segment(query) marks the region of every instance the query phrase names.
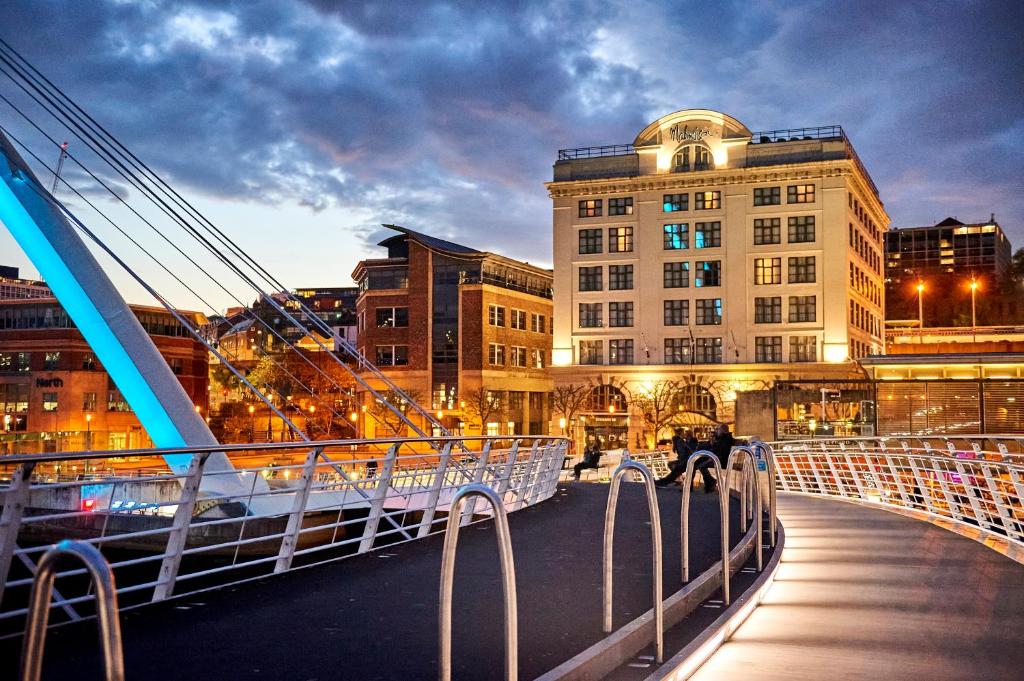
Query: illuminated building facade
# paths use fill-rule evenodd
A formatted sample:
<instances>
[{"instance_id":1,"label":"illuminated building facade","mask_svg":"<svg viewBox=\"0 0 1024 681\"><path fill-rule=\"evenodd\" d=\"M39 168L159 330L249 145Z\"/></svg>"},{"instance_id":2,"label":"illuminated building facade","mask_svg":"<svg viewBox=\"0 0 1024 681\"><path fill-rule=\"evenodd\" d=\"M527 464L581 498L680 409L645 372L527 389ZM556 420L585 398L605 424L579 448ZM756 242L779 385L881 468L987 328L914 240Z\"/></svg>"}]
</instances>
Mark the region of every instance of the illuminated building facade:
<instances>
[{"instance_id":1,"label":"illuminated building facade","mask_svg":"<svg viewBox=\"0 0 1024 681\"><path fill-rule=\"evenodd\" d=\"M555 289L554 373L557 382L617 386L624 393L655 380L670 379L693 385L693 399L679 407L715 421L733 422L736 392L763 389L775 380L810 375L825 377L857 373L849 360L884 352L883 237L889 222L876 188L841 127L835 126L754 133L731 116L708 110L684 110L657 119L638 134L633 144L560 150L548 188L553 202ZM642 415L605 414L606 402L597 398L591 406L589 431L609 442L634 446L644 429Z\"/></svg>"},{"instance_id":2,"label":"illuminated building facade","mask_svg":"<svg viewBox=\"0 0 1024 681\"><path fill-rule=\"evenodd\" d=\"M51 298L53 294L47 285L41 281L24 279L20 278L18 268L7 266L0 266L0 300L9 300Z\"/></svg>"},{"instance_id":3,"label":"illuminated building facade","mask_svg":"<svg viewBox=\"0 0 1024 681\"><path fill-rule=\"evenodd\" d=\"M431 409L446 428L468 434L547 434L550 417L549 394L553 383L547 371L551 356L552 312L552 271L492 253L480 251L403 228L388 225L399 233L381 242L389 257L361 261L352 275L360 290L357 306L357 347L391 380L423 406ZM366 437L395 434L380 429L382 424L363 416ZM373 398L363 394L363 406L373 410Z\"/></svg>"},{"instance_id":4,"label":"illuminated building facade","mask_svg":"<svg viewBox=\"0 0 1024 681\"><path fill-rule=\"evenodd\" d=\"M5 300L0 307L0 453L20 453L153 447L152 443L127 401L111 380L89 345L56 298ZM205 413L207 407L208 363L206 348L199 342L163 308L131 305L132 310L200 412ZM200 317L197 313L183 313Z\"/></svg>"}]
</instances>

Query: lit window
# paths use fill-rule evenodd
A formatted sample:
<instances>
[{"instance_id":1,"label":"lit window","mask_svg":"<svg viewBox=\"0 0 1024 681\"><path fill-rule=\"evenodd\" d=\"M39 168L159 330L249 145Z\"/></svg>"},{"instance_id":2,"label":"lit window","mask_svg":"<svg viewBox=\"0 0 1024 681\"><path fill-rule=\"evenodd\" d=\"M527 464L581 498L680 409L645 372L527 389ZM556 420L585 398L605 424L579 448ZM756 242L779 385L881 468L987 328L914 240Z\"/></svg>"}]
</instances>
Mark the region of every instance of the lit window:
<instances>
[{"instance_id":1,"label":"lit window","mask_svg":"<svg viewBox=\"0 0 1024 681\"><path fill-rule=\"evenodd\" d=\"M686 192L681 194L665 194L663 197L663 212L675 212L688 210L688 202L689 196Z\"/></svg>"},{"instance_id":2,"label":"lit window","mask_svg":"<svg viewBox=\"0 0 1024 681\"><path fill-rule=\"evenodd\" d=\"M689 246L689 235L688 231L689 227L686 223L679 224L667 224L663 226L664 250L674 250L687 249Z\"/></svg>"},{"instance_id":3,"label":"lit window","mask_svg":"<svg viewBox=\"0 0 1024 681\"><path fill-rule=\"evenodd\" d=\"M626 227L619 227L609 228L609 252L633 252L633 226Z\"/></svg>"},{"instance_id":4,"label":"lit window","mask_svg":"<svg viewBox=\"0 0 1024 681\"><path fill-rule=\"evenodd\" d=\"M713 168L713 158L708 148L702 145L687 145L682 147L674 154L672 168L674 172L686 172L693 171L708 170Z\"/></svg>"},{"instance_id":5,"label":"lit window","mask_svg":"<svg viewBox=\"0 0 1024 681\"><path fill-rule=\"evenodd\" d=\"M58 408L58 400L57 393L51 392L44 392L42 395L42 408L44 412L56 412Z\"/></svg>"},{"instance_id":6,"label":"lit window","mask_svg":"<svg viewBox=\"0 0 1024 681\"><path fill-rule=\"evenodd\" d=\"M758 258L754 260L754 285L760 285L781 284L781 258Z\"/></svg>"},{"instance_id":7,"label":"lit window","mask_svg":"<svg viewBox=\"0 0 1024 681\"><path fill-rule=\"evenodd\" d=\"M801 185L790 185L787 189L787 203L813 203L815 199L815 184L803 184Z\"/></svg>"},{"instance_id":8,"label":"lit window","mask_svg":"<svg viewBox=\"0 0 1024 681\"><path fill-rule=\"evenodd\" d=\"M721 209L721 191L704 191L695 193L695 210L702 210Z\"/></svg>"},{"instance_id":9,"label":"lit window","mask_svg":"<svg viewBox=\"0 0 1024 681\"><path fill-rule=\"evenodd\" d=\"M378 328L395 328L408 326L408 307L383 307L376 309L376 322Z\"/></svg>"},{"instance_id":10,"label":"lit window","mask_svg":"<svg viewBox=\"0 0 1024 681\"><path fill-rule=\"evenodd\" d=\"M697 261L694 273L694 283L695 287L715 287L721 285L721 261Z\"/></svg>"},{"instance_id":11,"label":"lit window","mask_svg":"<svg viewBox=\"0 0 1024 681\"><path fill-rule=\"evenodd\" d=\"M633 197L625 197L623 198L611 198L608 202L608 216L625 215L633 215Z\"/></svg>"},{"instance_id":12,"label":"lit window","mask_svg":"<svg viewBox=\"0 0 1024 681\"><path fill-rule=\"evenodd\" d=\"M588 217L598 217L602 215L602 199L594 199L592 200L585 200L579 201L579 217L583 218Z\"/></svg>"},{"instance_id":13,"label":"lit window","mask_svg":"<svg viewBox=\"0 0 1024 681\"><path fill-rule=\"evenodd\" d=\"M695 248L713 248L721 246L721 223L717 221L711 222L695 223Z\"/></svg>"}]
</instances>

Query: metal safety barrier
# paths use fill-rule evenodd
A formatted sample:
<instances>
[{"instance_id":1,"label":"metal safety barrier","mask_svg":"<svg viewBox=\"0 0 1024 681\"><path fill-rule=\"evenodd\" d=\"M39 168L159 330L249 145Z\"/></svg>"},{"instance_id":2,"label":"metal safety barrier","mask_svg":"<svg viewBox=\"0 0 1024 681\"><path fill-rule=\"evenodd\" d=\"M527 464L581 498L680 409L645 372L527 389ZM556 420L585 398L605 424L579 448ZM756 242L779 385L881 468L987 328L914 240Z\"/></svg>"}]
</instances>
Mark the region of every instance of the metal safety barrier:
<instances>
[{"instance_id":1,"label":"metal safety barrier","mask_svg":"<svg viewBox=\"0 0 1024 681\"><path fill-rule=\"evenodd\" d=\"M711 462L716 474L716 479L720 481L723 492L719 495L719 499L721 530L721 546L723 578L723 583L727 583L729 563L728 522L729 518L727 485L720 462L714 454L706 450L699 450L689 457L687 462L684 480L681 507L681 578L683 583L689 582L689 514L694 477L697 462L706 458Z\"/></svg>"},{"instance_id":2,"label":"metal safety barrier","mask_svg":"<svg viewBox=\"0 0 1024 681\"><path fill-rule=\"evenodd\" d=\"M463 505L468 501L481 497L489 503L493 513L498 542L504 601L505 667L505 681L515 681L518 676L517 603L514 562L506 511L500 496L489 487L479 483L472 483L459 489L453 497L448 517L442 555L440 588L439 631L439 681L451 681L451 618L454 569Z\"/></svg>"},{"instance_id":3,"label":"metal safety barrier","mask_svg":"<svg viewBox=\"0 0 1024 681\"><path fill-rule=\"evenodd\" d=\"M94 547L86 543L64 540L48 550L39 560L33 584L21 659L21 681L39 681L45 647L46 631L58 561L66 557L71 557L83 563L96 593L98 624L106 681L123 681L125 675L116 588L113 572L101 553Z\"/></svg>"},{"instance_id":4,"label":"metal safety barrier","mask_svg":"<svg viewBox=\"0 0 1024 681\"><path fill-rule=\"evenodd\" d=\"M643 477L651 522L653 577L653 604L655 628L656 663L663 663L664 639L664 628L662 588L662 550L660 517L653 477L650 470L644 464L634 461L624 461L614 472L611 479L605 519L603 551L603 630L606 634L612 632L613 569L612 571L614 529L619 492L623 476L633 470Z\"/></svg>"},{"instance_id":5,"label":"metal safety barrier","mask_svg":"<svg viewBox=\"0 0 1024 681\"><path fill-rule=\"evenodd\" d=\"M935 438L834 438L770 443L776 457L778 485L786 491L830 496L906 509L971 527L989 537L1008 542L1019 549L1024 549L1024 459L1017 453L1008 451L1008 443L1022 438L997 435L972 435L938 440L944 446L934 447ZM982 443L996 444L996 448L985 450Z\"/></svg>"},{"instance_id":6,"label":"metal safety barrier","mask_svg":"<svg viewBox=\"0 0 1024 681\"><path fill-rule=\"evenodd\" d=\"M447 512L458 489L473 482L492 487L509 513L553 496L569 441L565 438L471 436L274 443L181 448L5 456L0 462L0 636L20 633L38 561L49 545L62 538L80 539L109 555L122 609L342 558L443 531ZM93 616L94 595L75 580L81 568L56 572L51 625ZM208 492L200 482L221 475L239 477L248 487L244 495ZM206 471L205 462L211 452L224 452L235 468L225 473ZM189 470L175 473L166 466L165 455L191 455Z\"/></svg>"},{"instance_id":7,"label":"metal safety barrier","mask_svg":"<svg viewBox=\"0 0 1024 681\"><path fill-rule=\"evenodd\" d=\"M732 447L726 466L726 478L730 478L737 472L734 466L737 459L742 459L740 473L742 475L740 491L741 505L741 531L746 531L747 521L753 518L756 528L755 554L757 570L761 571L763 567L763 517L764 507L757 463L757 458L750 446L742 445ZM724 602L729 603L728 590Z\"/></svg>"}]
</instances>

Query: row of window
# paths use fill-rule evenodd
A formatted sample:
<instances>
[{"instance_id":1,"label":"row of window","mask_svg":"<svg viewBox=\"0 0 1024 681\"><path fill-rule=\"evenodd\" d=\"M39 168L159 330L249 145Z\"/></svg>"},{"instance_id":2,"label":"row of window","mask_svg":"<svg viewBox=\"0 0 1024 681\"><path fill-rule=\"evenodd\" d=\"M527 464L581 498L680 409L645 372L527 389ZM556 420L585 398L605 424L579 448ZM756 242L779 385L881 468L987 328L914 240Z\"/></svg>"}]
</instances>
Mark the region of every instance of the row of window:
<instances>
[{"instance_id":1,"label":"row of window","mask_svg":"<svg viewBox=\"0 0 1024 681\"><path fill-rule=\"evenodd\" d=\"M710 364L723 362L723 343L721 337L699 337L695 338L666 338L664 342L664 364ZM757 336L755 340L755 363L783 363L783 336ZM817 336L790 336L789 341L789 362L817 362ZM635 363L634 339L608 339L607 365L631 365ZM604 340L585 340L579 342L579 365L605 365ZM645 354L651 350L645 347Z\"/></svg>"},{"instance_id":2,"label":"row of window","mask_svg":"<svg viewBox=\"0 0 1024 681\"><path fill-rule=\"evenodd\" d=\"M869 310L854 300L850 300L850 324L874 336L881 336L883 325L881 318L874 314Z\"/></svg>"},{"instance_id":3,"label":"row of window","mask_svg":"<svg viewBox=\"0 0 1024 681\"><path fill-rule=\"evenodd\" d=\"M22 383L0 383L0 413L9 415L16 414L26 414L29 410L29 385ZM126 400L116 388L108 390L106 410L110 412L128 412L132 411ZM42 412L58 412L60 405L60 398L57 392L42 392L41 397ZM96 412L98 407L97 392L82 392L82 412Z\"/></svg>"},{"instance_id":4,"label":"row of window","mask_svg":"<svg viewBox=\"0 0 1024 681\"><path fill-rule=\"evenodd\" d=\"M870 218L867 211L859 201L854 197L852 193L848 193L848 199L849 207L874 242L881 247L883 238L883 233L874 222Z\"/></svg>"},{"instance_id":5,"label":"row of window","mask_svg":"<svg viewBox=\"0 0 1024 681\"><path fill-rule=\"evenodd\" d=\"M868 265L872 271L881 274L881 264L882 258L870 242L853 223L849 223L849 244Z\"/></svg>"},{"instance_id":6,"label":"row of window","mask_svg":"<svg viewBox=\"0 0 1024 681\"><path fill-rule=\"evenodd\" d=\"M754 285L776 285L782 283L782 258L778 257L754 258ZM788 283L816 283L816 260L815 256L788 257L787 267Z\"/></svg>"},{"instance_id":7,"label":"row of window","mask_svg":"<svg viewBox=\"0 0 1024 681\"><path fill-rule=\"evenodd\" d=\"M711 261L695 261L693 269L695 287L716 287L722 285L722 263L718 260ZM690 262L669 262L663 264L663 284L665 288L685 288L690 286ZM583 266L578 269L578 290L582 292L604 291L604 266ZM632 290L634 286L634 265L608 265L608 290Z\"/></svg>"},{"instance_id":8,"label":"row of window","mask_svg":"<svg viewBox=\"0 0 1024 681\"><path fill-rule=\"evenodd\" d=\"M723 306L720 298L713 299L699 299L694 301L695 321L696 325L718 325L722 323ZM684 326L690 324L690 300L665 300L664 304L664 325L669 326ZM632 327L634 323L634 303L630 301L608 302L608 327ZM605 326L603 317L604 311L604 303L579 303L578 326L582 328L601 328Z\"/></svg>"},{"instance_id":9,"label":"row of window","mask_svg":"<svg viewBox=\"0 0 1024 681\"><path fill-rule=\"evenodd\" d=\"M815 218L812 214L807 216L791 216L787 218L787 243L813 243L816 239L816 229ZM760 218L753 221L753 245L768 245L781 244L781 218Z\"/></svg>"},{"instance_id":10,"label":"row of window","mask_svg":"<svg viewBox=\"0 0 1024 681\"><path fill-rule=\"evenodd\" d=\"M815 199L815 184L806 184L790 185L786 187L787 204L798 204L813 203ZM755 188L753 195L753 206L781 205L781 186ZM717 190L695 192L693 204L695 210L715 210L721 208L721 191ZM673 212L688 211L690 207L689 193L663 194L663 212ZM588 199L578 201L578 217L583 218L603 217L604 199ZM634 197L609 198L607 215L612 216L634 214Z\"/></svg>"},{"instance_id":11,"label":"row of window","mask_svg":"<svg viewBox=\"0 0 1024 681\"><path fill-rule=\"evenodd\" d=\"M490 343L488 350L488 363L493 366L508 366L520 368L531 367L541 369L545 367L545 351L541 349L529 349L523 346L508 346L496 343Z\"/></svg>"},{"instance_id":12,"label":"row of window","mask_svg":"<svg viewBox=\"0 0 1024 681\"><path fill-rule=\"evenodd\" d=\"M787 219L787 243L813 243L816 239L815 216L792 216ZM720 221L694 223L692 233L693 237L692 244L695 249L722 247L722 229ZM781 244L781 218L757 218L753 224L753 245L768 245ZM663 225L663 250L685 250L691 247L691 231L689 223L672 223ZM608 228L608 253L634 252L634 228L630 226ZM604 253L603 230L599 228L587 228L578 231L578 253L584 255Z\"/></svg>"},{"instance_id":13,"label":"row of window","mask_svg":"<svg viewBox=\"0 0 1024 681\"><path fill-rule=\"evenodd\" d=\"M881 306L883 294L882 288L877 284L875 280L868 275L856 265L852 261L849 264L849 279L851 288L852 288L874 304Z\"/></svg>"},{"instance_id":14,"label":"row of window","mask_svg":"<svg viewBox=\"0 0 1024 681\"><path fill-rule=\"evenodd\" d=\"M527 330L527 311L510 308L508 318L508 328L520 330ZM488 324L492 326L506 327L506 307L492 304L488 308ZM546 317L542 314L529 313L530 326L528 330L538 333L546 333L548 328ZM553 332L553 327L549 330Z\"/></svg>"}]
</instances>

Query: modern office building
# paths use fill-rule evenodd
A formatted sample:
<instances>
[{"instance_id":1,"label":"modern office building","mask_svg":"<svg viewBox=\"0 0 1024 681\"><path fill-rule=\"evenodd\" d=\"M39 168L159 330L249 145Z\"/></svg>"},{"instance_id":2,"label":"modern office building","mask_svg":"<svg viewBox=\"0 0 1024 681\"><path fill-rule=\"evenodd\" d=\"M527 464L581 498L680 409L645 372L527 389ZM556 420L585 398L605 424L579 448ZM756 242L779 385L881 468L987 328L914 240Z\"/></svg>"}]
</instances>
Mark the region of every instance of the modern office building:
<instances>
[{"instance_id":1,"label":"modern office building","mask_svg":"<svg viewBox=\"0 0 1024 681\"><path fill-rule=\"evenodd\" d=\"M944 326L964 326L973 323L972 315L981 326L1024 322L1017 292L1005 290L1005 281L1011 270L1012 245L993 215L988 221L968 223L949 217L933 226L890 229L885 236L886 263L885 276L887 318L894 320L918 319L925 327ZM975 282L977 299L973 316L971 308L971 282ZM920 283L923 289L919 305L917 287Z\"/></svg>"},{"instance_id":2,"label":"modern office building","mask_svg":"<svg viewBox=\"0 0 1024 681\"><path fill-rule=\"evenodd\" d=\"M682 110L651 122L631 144L560 150L552 182L547 184L553 203L555 298L554 374L557 383L587 383L596 386L586 430L609 443L630 444L649 437L642 414L626 413L627 394L663 378L688 385L678 409L708 423L733 420L737 392L762 389L779 379L857 374L850 360L883 352L883 236L890 222L875 186L840 126L753 132L732 116L709 110Z\"/></svg>"},{"instance_id":3,"label":"modern office building","mask_svg":"<svg viewBox=\"0 0 1024 681\"><path fill-rule=\"evenodd\" d=\"M360 291L357 306L357 345L362 354L379 367L389 379L435 413L446 428L471 433L504 434L547 433L550 416L549 395L553 383L546 370L551 358L552 271L488 252L483 252L393 225L386 226L399 233L379 243L387 249L387 258L360 261L353 274ZM380 423L364 417L367 437L380 432ZM363 394L363 406L373 409L373 399Z\"/></svg>"},{"instance_id":4,"label":"modern office building","mask_svg":"<svg viewBox=\"0 0 1024 681\"><path fill-rule=\"evenodd\" d=\"M154 446L137 418L59 302L55 298L6 300L0 307L0 453L24 453L92 449L122 449ZM206 349L164 308L132 305L132 310L176 375L200 412L207 409L208 362ZM184 313L200 324L206 321L197 313Z\"/></svg>"},{"instance_id":5,"label":"modern office building","mask_svg":"<svg viewBox=\"0 0 1024 681\"><path fill-rule=\"evenodd\" d=\"M48 298L53 296L48 286L42 281L23 279L19 277L19 268L7 266L0 266L0 300L14 300L25 299Z\"/></svg>"}]
</instances>

